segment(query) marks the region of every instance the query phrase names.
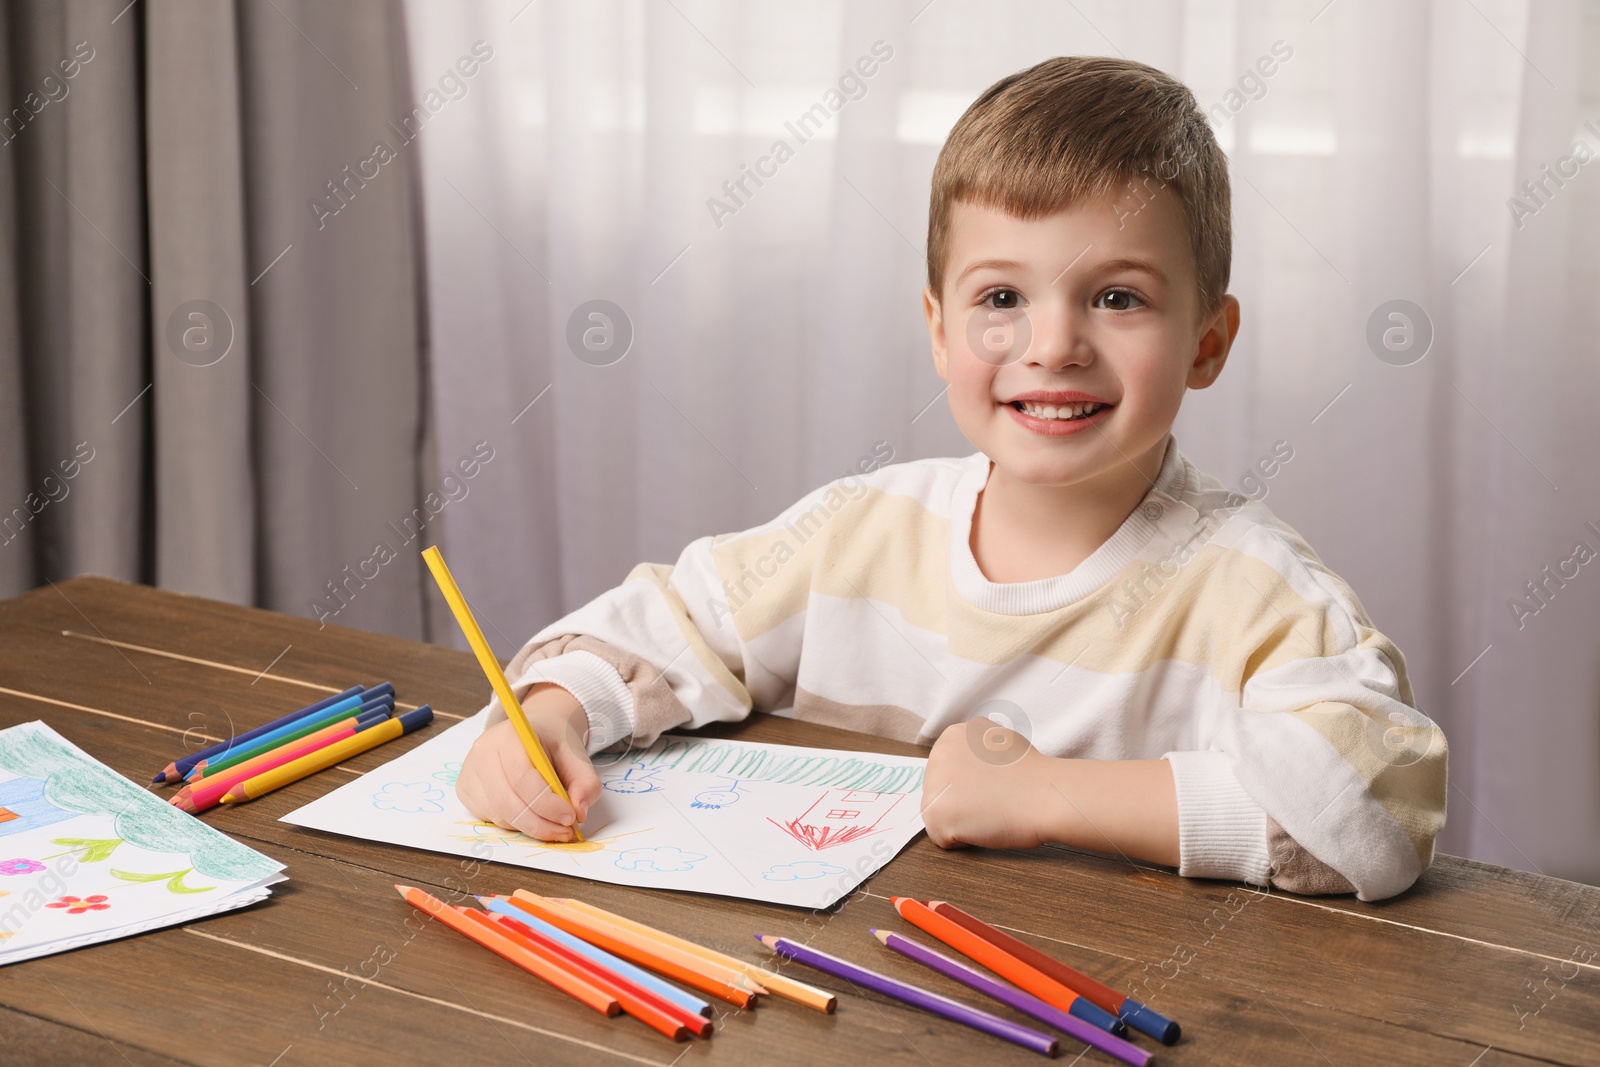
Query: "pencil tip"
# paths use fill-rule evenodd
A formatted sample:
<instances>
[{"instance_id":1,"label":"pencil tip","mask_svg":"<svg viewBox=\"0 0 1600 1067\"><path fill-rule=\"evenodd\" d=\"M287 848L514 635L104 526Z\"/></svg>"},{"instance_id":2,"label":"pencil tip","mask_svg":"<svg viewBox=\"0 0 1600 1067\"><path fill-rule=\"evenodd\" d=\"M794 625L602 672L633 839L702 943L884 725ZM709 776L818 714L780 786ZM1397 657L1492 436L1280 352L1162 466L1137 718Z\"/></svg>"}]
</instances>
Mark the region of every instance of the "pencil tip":
<instances>
[{"instance_id":1,"label":"pencil tip","mask_svg":"<svg viewBox=\"0 0 1600 1067\"><path fill-rule=\"evenodd\" d=\"M886 944L889 932L874 928L869 932L881 942Z\"/></svg>"},{"instance_id":2,"label":"pencil tip","mask_svg":"<svg viewBox=\"0 0 1600 1067\"><path fill-rule=\"evenodd\" d=\"M414 889L411 887L399 884L395 884L394 887L401 896L403 897L409 894Z\"/></svg>"}]
</instances>

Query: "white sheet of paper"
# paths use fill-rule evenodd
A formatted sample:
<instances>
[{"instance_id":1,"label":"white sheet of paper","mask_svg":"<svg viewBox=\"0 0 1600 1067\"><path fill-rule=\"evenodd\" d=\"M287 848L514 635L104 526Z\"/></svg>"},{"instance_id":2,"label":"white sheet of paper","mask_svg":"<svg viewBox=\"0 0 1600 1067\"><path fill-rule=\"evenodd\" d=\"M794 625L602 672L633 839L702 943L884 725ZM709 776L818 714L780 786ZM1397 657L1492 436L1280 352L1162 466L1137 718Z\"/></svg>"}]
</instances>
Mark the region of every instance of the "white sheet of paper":
<instances>
[{"instance_id":1,"label":"white sheet of paper","mask_svg":"<svg viewBox=\"0 0 1600 1067\"><path fill-rule=\"evenodd\" d=\"M0 966L183 922L257 902L270 894L268 886L284 879L281 864L215 830L105 767L40 721L0 730Z\"/></svg>"},{"instance_id":2,"label":"white sheet of paper","mask_svg":"<svg viewBox=\"0 0 1600 1067\"><path fill-rule=\"evenodd\" d=\"M724 895L811 908L827 907L843 898L895 856L923 827L919 809L925 759L671 735L662 736L651 748L595 757L604 790L583 824L584 843L553 845L476 820L456 798L454 784L465 754L484 728L481 712L387 764L284 816L282 821L329 832L619 884Z\"/></svg>"}]
</instances>

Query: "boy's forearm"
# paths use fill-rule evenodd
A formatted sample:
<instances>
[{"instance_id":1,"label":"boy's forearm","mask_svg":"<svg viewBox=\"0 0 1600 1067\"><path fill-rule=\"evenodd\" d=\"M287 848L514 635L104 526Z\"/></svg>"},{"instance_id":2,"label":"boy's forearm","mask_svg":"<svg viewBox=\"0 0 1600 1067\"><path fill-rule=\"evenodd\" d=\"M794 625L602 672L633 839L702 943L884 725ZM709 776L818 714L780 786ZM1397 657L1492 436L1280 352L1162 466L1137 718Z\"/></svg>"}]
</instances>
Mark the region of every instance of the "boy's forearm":
<instances>
[{"instance_id":1,"label":"boy's forearm","mask_svg":"<svg viewBox=\"0 0 1600 1067\"><path fill-rule=\"evenodd\" d=\"M1169 764L1164 760L1102 760L1041 757L1038 769L1038 810L1042 836L1049 841L1177 867L1180 862L1178 812L1175 785Z\"/></svg>"}]
</instances>

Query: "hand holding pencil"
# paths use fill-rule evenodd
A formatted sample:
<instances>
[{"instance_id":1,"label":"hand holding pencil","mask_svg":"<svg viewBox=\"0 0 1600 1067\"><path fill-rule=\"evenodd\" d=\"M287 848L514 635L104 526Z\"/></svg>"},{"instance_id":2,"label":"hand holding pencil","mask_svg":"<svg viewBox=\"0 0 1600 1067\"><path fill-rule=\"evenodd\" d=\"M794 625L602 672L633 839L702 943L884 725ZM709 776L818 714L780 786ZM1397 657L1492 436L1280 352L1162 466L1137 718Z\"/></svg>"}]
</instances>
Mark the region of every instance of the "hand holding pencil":
<instances>
[{"instance_id":1,"label":"hand holding pencil","mask_svg":"<svg viewBox=\"0 0 1600 1067\"><path fill-rule=\"evenodd\" d=\"M436 545L421 554L504 711L509 726L542 784L531 783L523 776L522 765L509 758L503 731L486 730L471 751L481 753L464 764L462 778L469 778L465 793L458 778L458 796L477 815L521 830L518 819L541 832L530 834L550 841L584 840L578 827L592 800L599 795L599 782L588 759L584 741L588 724L580 703L574 712L575 699L554 685L534 686L527 700L538 705L536 716L546 735L541 736L519 702ZM564 776L593 794L576 804L569 795ZM563 765L558 767L546 750L554 741ZM537 803L551 818L533 813Z\"/></svg>"},{"instance_id":2,"label":"hand holding pencil","mask_svg":"<svg viewBox=\"0 0 1600 1067\"><path fill-rule=\"evenodd\" d=\"M475 741L466 758L456 784L459 799L475 816L544 841L560 842L572 839L572 827L582 822L601 792L601 783L588 756L581 732L588 724L581 705L567 690L552 684L535 685L522 703L530 726L543 745L568 797L557 796L530 762L512 723L507 720L489 728Z\"/></svg>"}]
</instances>

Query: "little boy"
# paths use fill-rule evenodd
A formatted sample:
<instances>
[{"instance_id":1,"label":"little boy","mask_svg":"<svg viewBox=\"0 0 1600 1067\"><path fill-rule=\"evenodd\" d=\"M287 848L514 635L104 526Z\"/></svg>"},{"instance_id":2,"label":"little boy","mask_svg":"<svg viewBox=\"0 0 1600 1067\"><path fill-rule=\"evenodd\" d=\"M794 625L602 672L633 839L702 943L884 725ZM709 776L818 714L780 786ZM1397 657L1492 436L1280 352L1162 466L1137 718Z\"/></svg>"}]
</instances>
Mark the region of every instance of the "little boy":
<instances>
[{"instance_id":1,"label":"little boy","mask_svg":"<svg viewBox=\"0 0 1600 1067\"><path fill-rule=\"evenodd\" d=\"M601 790L588 754L625 739L644 745L663 732L766 711L932 745L924 781L923 820L936 844L1021 849L1052 841L1178 867L1179 874L1378 899L1404 891L1428 866L1445 813L1446 746L1440 729L1416 710L1401 652L1370 623L1355 594L1265 505L1230 491L1184 458L1170 432L1185 392L1216 381L1239 326L1239 301L1225 293L1232 255L1228 163L1188 88L1153 67L1109 58L1059 57L1003 79L983 93L953 128L933 173L923 311L955 423L979 451L970 457L889 464L820 488L764 526L692 542L673 566L641 564L617 587L533 635L507 671L571 798L570 805L547 790L497 705L458 778L459 797L478 816L546 840L567 840Z\"/></svg>"}]
</instances>

